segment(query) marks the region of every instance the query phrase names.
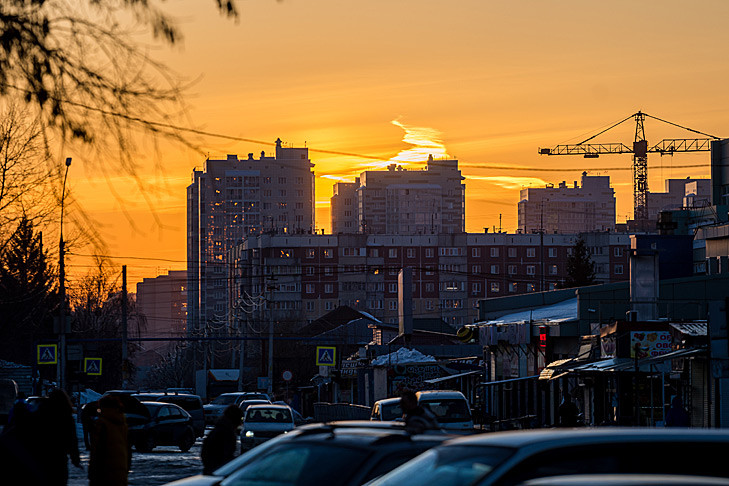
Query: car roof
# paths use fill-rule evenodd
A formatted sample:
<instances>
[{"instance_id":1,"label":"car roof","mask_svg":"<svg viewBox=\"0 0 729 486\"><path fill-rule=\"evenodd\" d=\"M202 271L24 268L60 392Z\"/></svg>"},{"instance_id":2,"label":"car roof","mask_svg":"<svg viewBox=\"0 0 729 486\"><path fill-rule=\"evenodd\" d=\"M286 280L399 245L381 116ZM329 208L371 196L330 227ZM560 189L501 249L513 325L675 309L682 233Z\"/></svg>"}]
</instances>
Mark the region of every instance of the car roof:
<instances>
[{"instance_id":1,"label":"car roof","mask_svg":"<svg viewBox=\"0 0 729 486\"><path fill-rule=\"evenodd\" d=\"M166 402L148 401L142 401L141 403L146 406L148 407L157 408L164 406L170 406L178 408L182 410L185 410L178 406L180 405Z\"/></svg>"},{"instance_id":2,"label":"car roof","mask_svg":"<svg viewBox=\"0 0 729 486\"><path fill-rule=\"evenodd\" d=\"M462 393L458 391L448 390L426 390L424 391L420 391L416 393L417 399L426 398L466 398Z\"/></svg>"},{"instance_id":3,"label":"car roof","mask_svg":"<svg viewBox=\"0 0 729 486\"><path fill-rule=\"evenodd\" d=\"M446 434L410 434L403 428L388 428L351 424L344 426L340 423L335 423L312 424L299 427L293 431L296 435L291 437L292 440L317 440L325 438L329 440L361 447L374 445L381 446L393 443L409 443L426 445L432 447L454 436ZM366 425L370 422L361 422Z\"/></svg>"},{"instance_id":4,"label":"car roof","mask_svg":"<svg viewBox=\"0 0 729 486\"><path fill-rule=\"evenodd\" d=\"M290 407L286 405L282 405L267 403L261 403L259 404L253 404L247 408L247 410L260 409L271 409L290 410Z\"/></svg>"},{"instance_id":5,"label":"car roof","mask_svg":"<svg viewBox=\"0 0 729 486\"><path fill-rule=\"evenodd\" d=\"M399 398L390 398L378 400L374 403L378 403L382 405L389 405L395 403L399 403L401 398L397 397Z\"/></svg>"},{"instance_id":6,"label":"car roof","mask_svg":"<svg viewBox=\"0 0 729 486\"><path fill-rule=\"evenodd\" d=\"M632 428L612 427L602 428L564 429L546 429L499 432L488 433L459 438L449 442L449 445L465 445L511 447L517 448L535 445L554 446L586 445L609 442L619 443L624 442L676 441L689 442L703 441L714 442L729 442L729 431L713 429L691 429L669 428L665 429L636 427Z\"/></svg>"}]
</instances>

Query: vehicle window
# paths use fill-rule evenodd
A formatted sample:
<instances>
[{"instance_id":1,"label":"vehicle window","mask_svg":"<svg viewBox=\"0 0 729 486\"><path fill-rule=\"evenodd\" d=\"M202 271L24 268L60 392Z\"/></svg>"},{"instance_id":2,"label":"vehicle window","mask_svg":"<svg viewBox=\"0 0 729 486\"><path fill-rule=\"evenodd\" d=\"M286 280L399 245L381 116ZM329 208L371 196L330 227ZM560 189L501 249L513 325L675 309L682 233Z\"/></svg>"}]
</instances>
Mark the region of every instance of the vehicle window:
<instances>
[{"instance_id":1,"label":"vehicle window","mask_svg":"<svg viewBox=\"0 0 729 486\"><path fill-rule=\"evenodd\" d=\"M471 414L467 402L462 399L442 399L438 400L434 399L430 399L419 402L421 405L430 409L436 416L437 420L441 423L471 421Z\"/></svg>"},{"instance_id":2,"label":"vehicle window","mask_svg":"<svg viewBox=\"0 0 729 486\"><path fill-rule=\"evenodd\" d=\"M164 397L159 401L163 401L169 403L173 403L181 407L187 411L193 411L202 408L200 400L193 398L171 397Z\"/></svg>"},{"instance_id":3,"label":"vehicle window","mask_svg":"<svg viewBox=\"0 0 729 486\"><path fill-rule=\"evenodd\" d=\"M379 403L376 403L373 408L372 415L371 413L371 418L378 420L379 420L380 412L379 413L380 405Z\"/></svg>"},{"instance_id":4,"label":"vehicle window","mask_svg":"<svg viewBox=\"0 0 729 486\"><path fill-rule=\"evenodd\" d=\"M533 478L579 474L631 473L640 474L693 474L725 477L729 476L729 470L713 458L729 455L729 443L719 443L649 442L640 442L627 443L610 443L571 447L556 448L531 456L515 466L495 483L501 486L514 485ZM670 457L681 458L673 461L665 459Z\"/></svg>"},{"instance_id":5,"label":"vehicle window","mask_svg":"<svg viewBox=\"0 0 729 486\"><path fill-rule=\"evenodd\" d=\"M245 419L245 422L268 423L288 423L292 422L292 417L288 409L269 409L255 408L253 409L248 409Z\"/></svg>"},{"instance_id":6,"label":"vehicle window","mask_svg":"<svg viewBox=\"0 0 729 486\"><path fill-rule=\"evenodd\" d=\"M399 418L402 418L403 414L399 403L391 405L382 407L382 420L387 421L392 421Z\"/></svg>"},{"instance_id":7,"label":"vehicle window","mask_svg":"<svg viewBox=\"0 0 729 486\"><path fill-rule=\"evenodd\" d=\"M221 395L211 401L211 404L220 405L227 405L234 404L238 401L238 397L234 395Z\"/></svg>"},{"instance_id":8,"label":"vehicle window","mask_svg":"<svg viewBox=\"0 0 729 486\"><path fill-rule=\"evenodd\" d=\"M411 450L388 454L373 467L363 479L364 484L389 472L413 458L422 452L422 449L413 449Z\"/></svg>"},{"instance_id":9,"label":"vehicle window","mask_svg":"<svg viewBox=\"0 0 729 486\"><path fill-rule=\"evenodd\" d=\"M244 453L222 466L213 473L214 476L225 477L231 474L247 464L266 454L271 450L277 447L282 440L286 440L289 436L286 434L282 434Z\"/></svg>"},{"instance_id":10,"label":"vehicle window","mask_svg":"<svg viewBox=\"0 0 729 486\"><path fill-rule=\"evenodd\" d=\"M351 475L359 468L369 454L367 450L338 446L332 444L302 443L294 443L290 441L289 447L281 447L256 461L244 466L221 482L220 486L280 486L285 485L308 486L336 486L346 484Z\"/></svg>"},{"instance_id":11,"label":"vehicle window","mask_svg":"<svg viewBox=\"0 0 729 486\"><path fill-rule=\"evenodd\" d=\"M183 417L183 416L182 412L178 409L173 407L170 407L169 414L170 412L170 417L173 418L177 419Z\"/></svg>"},{"instance_id":12,"label":"vehicle window","mask_svg":"<svg viewBox=\"0 0 729 486\"><path fill-rule=\"evenodd\" d=\"M508 448L484 446L451 446L432 449L424 453L371 483L371 486L456 486L469 485L486 475L513 454L513 449Z\"/></svg>"},{"instance_id":13,"label":"vehicle window","mask_svg":"<svg viewBox=\"0 0 729 486\"><path fill-rule=\"evenodd\" d=\"M160 420L166 420L170 418L170 407L160 407L157 417Z\"/></svg>"}]
</instances>

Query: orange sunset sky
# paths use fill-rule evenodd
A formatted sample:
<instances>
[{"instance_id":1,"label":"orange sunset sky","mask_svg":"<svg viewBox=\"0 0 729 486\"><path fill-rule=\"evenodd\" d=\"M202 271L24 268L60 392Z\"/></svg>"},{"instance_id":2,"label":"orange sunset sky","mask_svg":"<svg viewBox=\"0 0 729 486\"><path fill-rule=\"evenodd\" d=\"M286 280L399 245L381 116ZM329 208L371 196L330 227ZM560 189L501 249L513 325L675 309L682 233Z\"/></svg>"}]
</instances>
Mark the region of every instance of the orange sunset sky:
<instances>
[{"instance_id":1,"label":"orange sunset sky","mask_svg":"<svg viewBox=\"0 0 729 486\"><path fill-rule=\"evenodd\" d=\"M617 196L619 222L632 214L631 158L628 154L594 158L538 156L537 148L578 142L639 110L716 136L729 136L729 64L725 58L729 43L729 1L612 1L370 0L256 0L238 1L239 22L221 17L210 0L169 0L161 5L178 20L185 38L178 47L150 43L150 54L193 83L187 100L191 123L202 130L272 143L277 137L294 146L375 156L382 161L310 152L316 176L316 226L329 229L329 201L333 183L396 160L412 168L421 167L428 153L458 158L466 181L466 230L474 233L498 226L501 213L503 231L515 231L520 187L578 180L582 171L609 175ZM128 265L131 282L169 270L185 268L185 192L193 167L202 167L205 155L166 144L139 155L142 179L156 188L145 203L131 178L121 175L107 180L81 158L75 159L68 179L75 205L93 217L115 263ZM649 157L649 188L662 192L665 177L708 177L708 153ZM272 151L272 146L210 138L199 139L211 158ZM664 138L697 136L648 119L645 133L650 144ZM630 121L596 140L606 142L633 142L634 124ZM87 259L69 256L70 273L84 272ZM570 171L496 170L488 166L566 169ZM673 166L703 163L706 167L684 170ZM111 196L110 183L120 196Z\"/></svg>"}]
</instances>

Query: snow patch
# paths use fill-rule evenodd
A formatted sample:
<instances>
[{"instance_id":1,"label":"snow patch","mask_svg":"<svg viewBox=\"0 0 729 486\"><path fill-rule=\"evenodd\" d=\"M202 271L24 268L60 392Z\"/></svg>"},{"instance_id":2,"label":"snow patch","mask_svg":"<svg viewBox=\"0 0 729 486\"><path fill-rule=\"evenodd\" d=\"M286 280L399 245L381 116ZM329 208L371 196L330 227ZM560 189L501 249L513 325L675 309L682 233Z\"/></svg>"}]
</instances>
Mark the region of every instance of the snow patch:
<instances>
[{"instance_id":1,"label":"snow patch","mask_svg":"<svg viewBox=\"0 0 729 486\"><path fill-rule=\"evenodd\" d=\"M377 357L372 361L372 365L378 366L392 364L414 363L433 362L437 360L432 356L426 355L415 349L410 349L402 347L395 352Z\"/></svg>"}]
</instances>

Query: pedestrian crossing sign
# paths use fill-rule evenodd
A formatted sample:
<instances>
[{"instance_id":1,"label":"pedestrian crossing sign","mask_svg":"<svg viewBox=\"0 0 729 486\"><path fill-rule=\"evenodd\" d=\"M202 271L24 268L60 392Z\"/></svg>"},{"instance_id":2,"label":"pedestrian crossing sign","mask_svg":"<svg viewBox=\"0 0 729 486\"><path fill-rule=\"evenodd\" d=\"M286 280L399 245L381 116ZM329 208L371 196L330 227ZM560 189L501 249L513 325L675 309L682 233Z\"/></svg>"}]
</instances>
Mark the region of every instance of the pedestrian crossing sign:
<instances>
[{"instance_id":1,"label":"pedestrian crossing sign","mask_svg":"<svg viewBox=\"0 0 729 486\"><path fill-rule=\"evenodd\" d=\"M37 362L39 365L50 364L57 364L57 344L38 344L37 347Z\"/></svg>"},{"instance_id":2,"label":"pedestrian crossing sign","mask_svg":"<svg viewBox=\"0 0 729 486\"><path fill-rule=\"evenodd\" d=\"M336 347L322 346L317 346L317 351L316 366L329 366L334 367L336 364Z\"/></svg>"},{"instance_id":3,"label":"pedestrian crossing sign","mask_svg":"<svg viewBox=\"0 0 729 486\"><path fill-rule=\"evenodd\" d=\"M101 376L102 372L102 358L84 358L84 370L87 375Z\"/></svg>"}]
</instances>

